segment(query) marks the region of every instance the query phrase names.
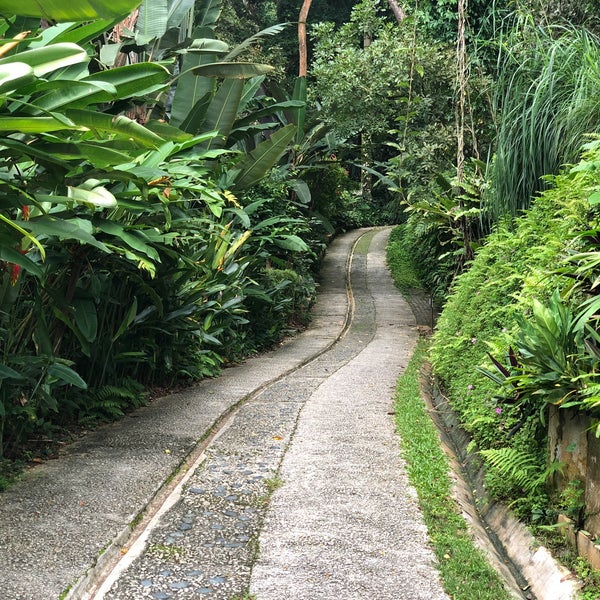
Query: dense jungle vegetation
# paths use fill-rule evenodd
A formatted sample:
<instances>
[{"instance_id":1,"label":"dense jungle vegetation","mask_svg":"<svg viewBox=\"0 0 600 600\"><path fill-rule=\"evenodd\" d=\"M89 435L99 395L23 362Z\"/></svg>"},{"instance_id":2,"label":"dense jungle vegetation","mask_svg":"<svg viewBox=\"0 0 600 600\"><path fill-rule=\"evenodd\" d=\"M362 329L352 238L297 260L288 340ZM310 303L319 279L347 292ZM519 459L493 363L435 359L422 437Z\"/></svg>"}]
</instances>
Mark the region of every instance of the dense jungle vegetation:
<instances>
[{"instance_id":1,"label":"dense jungle vegetation","mask_svg":"<svg viewBox=\"0 0 600 600\"><path fill-rule=\"evenodd\" d=\"M331 237L341 230L372 225L398 225L393 238L443 308L433 340L431 356L436 376L488 466L488 488L498 497L510 500L523 518L548 523L565 499L548 497L545 481L555 467L546 458L546 413L550 404L598 414L600 404L598 296L600 220L600 9L595 1L482 0L360 1L143 0L47 2L42 11L34 0L0 0L0 190L0 460L6 473L15 462L48 456L68 432L121 416L163 388L217 375L221 368L271 346L307 323L317 287L319 262ZM308 71L296 32L302 9L307 16Z\"/></svg>"}]
</instances>

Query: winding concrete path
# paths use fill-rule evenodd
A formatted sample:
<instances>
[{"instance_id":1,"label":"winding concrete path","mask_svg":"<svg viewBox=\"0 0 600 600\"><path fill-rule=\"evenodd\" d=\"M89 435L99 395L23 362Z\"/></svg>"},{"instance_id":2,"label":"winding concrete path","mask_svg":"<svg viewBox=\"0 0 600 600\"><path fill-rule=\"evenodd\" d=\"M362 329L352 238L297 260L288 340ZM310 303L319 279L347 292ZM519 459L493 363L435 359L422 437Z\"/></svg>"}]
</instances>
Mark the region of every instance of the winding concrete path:
<instances>
[{"instance_id":1,"label":"winding concrete path","mask_svg":"<svg viewBox=\"0 0 600 600\"><path fill-rule=\"evenodd\" d=\"M311 328L275 351L250 360L184 392L163 398L116 424L102 428L68 448L60 459L32 469L19 484L0 497L0 597L12 600L47 600L56 598L135 599L204 598L230 600L254 594L258 600L372 600L445 600L414 493L407 481L391 416L394 384L410 358L417 336L413 313L394 288L384 263L388 229L356 231L338 238L329 249L322 270L320 292Z\"/></svg>"}]
</instances>

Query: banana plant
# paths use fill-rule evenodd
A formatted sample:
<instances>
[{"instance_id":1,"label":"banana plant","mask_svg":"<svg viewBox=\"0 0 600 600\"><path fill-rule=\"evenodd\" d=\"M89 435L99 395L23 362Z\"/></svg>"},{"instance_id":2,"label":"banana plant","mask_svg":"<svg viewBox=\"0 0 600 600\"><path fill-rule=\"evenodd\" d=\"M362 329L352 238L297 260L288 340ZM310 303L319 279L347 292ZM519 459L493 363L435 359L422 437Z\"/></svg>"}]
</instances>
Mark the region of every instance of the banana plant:
<instances>
[{"instance_id":1,"label":"banana plant","mask_svg":"<svg viewBox=\"0 0 600 600\"><path fill-rule=\"evenodd\" d=\"M35 0L0 0L0 14L4 16L18 15L43 19L54 22L90 21L96 19L109 19L122 18L131 12L140 4L140 0L75 0L68 2L61 0L46 0L42 3Z\"/></svg>"}]
</instances>

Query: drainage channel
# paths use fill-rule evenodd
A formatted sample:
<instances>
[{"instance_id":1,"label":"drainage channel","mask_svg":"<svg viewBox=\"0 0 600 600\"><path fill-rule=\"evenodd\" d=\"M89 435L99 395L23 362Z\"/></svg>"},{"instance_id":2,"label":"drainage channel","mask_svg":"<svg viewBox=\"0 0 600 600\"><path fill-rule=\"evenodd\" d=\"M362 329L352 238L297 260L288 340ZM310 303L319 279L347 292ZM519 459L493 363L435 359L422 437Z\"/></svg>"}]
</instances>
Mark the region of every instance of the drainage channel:
<instances>
[{"instance_id":1,"label":"drainage channel","mask_svg":"<svg viewBox=\"0 0 600 600\"><path fill-rule=\"evenodd\" d=\"M130 534L120 536L95 567L67 596L67 600L149 598L165 600L173 596L218 599L241 597L248 590L251 568L257 552L257 542L270 494L279 484L277 473L305 402L323 381L345 364L369 342L375 331L372 301L366 283L367 256L369 245L378 230L371 230L360 235L354 242L344 264L347 310L339 334L329 345L286 373L266 383L244 398L219 420L208 437L197 446L145 509L138 524Z\"/></svg>"}]
</instances>

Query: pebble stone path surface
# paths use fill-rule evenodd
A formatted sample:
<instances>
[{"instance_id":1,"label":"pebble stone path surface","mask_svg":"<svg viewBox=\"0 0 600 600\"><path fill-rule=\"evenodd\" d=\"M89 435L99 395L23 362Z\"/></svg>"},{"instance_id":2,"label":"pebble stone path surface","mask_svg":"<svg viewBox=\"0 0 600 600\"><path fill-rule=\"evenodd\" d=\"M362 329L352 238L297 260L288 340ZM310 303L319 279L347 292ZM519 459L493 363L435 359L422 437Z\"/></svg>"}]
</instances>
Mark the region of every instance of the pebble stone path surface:
<instances>
[{"instance_id":1,"label":"pebble stone path surface","mask_svg":"<svg viewBox=\"0 0 600 600\"><path fill-rule=\"evenodd\" d=\"M272 355L248 364L264 369L261 379L252 367L244 377L253 379L239 396L248 398L219 424L217 435L201 451L135 543L125 543L122 561L108 571L67 560L63 568L49 564L61 554L45 551L43 540L28 545L33 555L23 559L13 556L20 547L14 530L3 519L17 514L35 494L35 477L0 503L0 561L12 568L0 573L0 590L8 590L10 600L46 600L59 597L68 599L125 600L147 599L272 600L445 600L413 489L409 486L399 454L399 441L393 429L392 398L396 380L411 356L417 335L413 313L393 286L385 265L385 249L389 228L353 233L350 240L335 246L324 264L322 298L330 300L325 318L317 311L312 328ZM94 540L83 520L72 538L72 553L92 556L108 533L101 531ZM129 469L130 485L142 487L146 479L160 479L159 468L146 461ZM160 440L157 447L170 446L165 459L182 459L192 448L189 438L202 436L187 432L179 447L172 439ZM138 505L110 514L112 521L124 524L141 509ZM87 570L88 578L69 588L61 579ZM18 566L30 573L30 584L14 584ZM38 534L43 537L53 525L40 511ZM106 478L93 488L101 507L103 488L111 485ZM135 502L149 502L157 483L153 483ZM194 414L192 410L177 417L182 430ZM138 441L150 432L147 425L129 439ZM134 481L132 475L136 468L144 469L147 477ZM276 358L287 352L291 355L275 368ZM160 473L175 469L178 463L166 463ZM21 535L36 535L21 522ZM343 274L347 266L351 284L347 289ZM161 418L168 419L168 406L160 407ZM348 292L350 310L339 300ZM336 330L338 341L323 339ZM117 498L116 488L104 503ZM87 463L95 458L88 448ZM82 467L66 466L67 473ZM226 411L227 403L213 410Z\"/></svg>"}]
</instances>

